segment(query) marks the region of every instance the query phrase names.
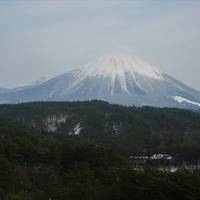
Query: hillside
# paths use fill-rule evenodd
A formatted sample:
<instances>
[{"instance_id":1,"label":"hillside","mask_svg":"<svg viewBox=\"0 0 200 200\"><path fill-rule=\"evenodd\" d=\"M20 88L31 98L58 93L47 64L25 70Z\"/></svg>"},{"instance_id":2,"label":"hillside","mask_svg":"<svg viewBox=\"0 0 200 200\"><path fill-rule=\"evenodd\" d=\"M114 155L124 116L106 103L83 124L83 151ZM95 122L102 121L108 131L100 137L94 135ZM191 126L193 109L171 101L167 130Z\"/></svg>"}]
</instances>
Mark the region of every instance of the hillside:
<instances>
[{"instance_id":1,"label":"hillside","mask_svg":"<svg viewBox=\"0 0 200 200\"><path fill-rule=\"evenodd\" d=\"M199 188L200 176L198 171L179 171L172 173L145 166L137 169L129 160L129 155L147 155L153 153L168 153L180 161L195 163L200 159L200 135L200 117L199 113L183 110L167 108L160 109L148 107L138 108L113 105L100 101L93 101L89 102L42 102L11 105L0 105L0 199L5 200L47 200L51 199L66 200L102 200L141 199L148 200L152 199L171 200L181 199L186 200L198 200L200 193Z\"/></svg>"},{"instance_id":2,"label":"hillside","mask_svg":"<svg viewBox=\"0 0 200 200\"><path fill-rule=\"evenodd\" d=\"M53 137L63 138L67 140L72 140L76 142L89 142L100 145L111 147L128 157L130 155L141 155L153 153L167 153L185 158L186 159L199 159L200 145L200 114L195 112L178 109L168 108L162 108L144 107L140 108L132 107L126 107L115 105L113 105L100 101L86 102L47 102L29 103L13 105L0 105L0 128L1 128L7 125L10 127L14 123L25 128L30 128L40 134L50 135Z\"/></svg>"}]
</instances>

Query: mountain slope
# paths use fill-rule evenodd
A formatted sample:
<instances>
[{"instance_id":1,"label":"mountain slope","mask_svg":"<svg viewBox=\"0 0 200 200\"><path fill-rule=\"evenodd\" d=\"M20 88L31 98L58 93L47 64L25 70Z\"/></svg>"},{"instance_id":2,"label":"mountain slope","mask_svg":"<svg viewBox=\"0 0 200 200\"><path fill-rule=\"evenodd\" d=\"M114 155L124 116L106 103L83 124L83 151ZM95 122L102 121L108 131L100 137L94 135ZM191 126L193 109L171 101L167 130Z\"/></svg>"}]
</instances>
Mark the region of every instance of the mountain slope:
<instances>
[{"instance_id":1,"label":"mountain slope","mask_svg":"<svg viewBox=\"0 0 200 200\"><path fill-rule=\"evenodd\" d=\"M56 137L63 137L70 140L72 139L78 142L88 141L92 142L96 145L101 144L110 146L128 155L134 152L136 154L143 154L146 152L160 152L174 154L184 154L184 157L191 153L199 157L200 147L199 148L200 138L200 114L195 112L171 108L157 108L145 107L141 108L133 107L128 107L113 105L100 101L91 101L89 102L41 102L12 105L0 105L0 130L1 134L5 133L12 127L14 131L15 129L16 124L30 131L35 130L40 133L49 134ZM10 132L15 135L15 131Z\"/></svg>"},{"instance_id":2,"label":"mountain slope","mask_svg":"<svg viewBox=\"0 0 200 200\"><path fill-rule=\"evenodd\" d=\"M21 200L26 199L37 200L52 199L61 200L65 199L76 200L108 200L130 199L139 200L144 199L175 200L180 199L186 200L199 199L200 193L199 189L200 177L198 169L200 157L200 114L180 109L164 108L166 109L144 107L142 108L118 106L99 101L89 102L42 102L11 105L0 105L0 195L2 200L15 199ZM158 159L154 162L140 163L132 162L134 157L142 158L156 154L168 154L174 158L172 161ZM40 130L46 127L52 127L53 122L58 128L54 134ZM173 163L176 167L182 169L172 173L168 171ZM187 166L191 171L187 171Z\"/></svg>"},{"instance_id":3,"label":"mountain slope","mask_svg":"<svg viewBox=\"0 0 200 200\"><path fill-rule=\"evenodd\" d=\"M5 102L14 102L12 103L35 101L69 101L98 99L107 101L111 103L126 105L132 105L141 106L146 105L162 107L176 107L190 109L200 109L200 92L193 89L169 76L158 71L157 69L134 56L126 55L108 55L97 60L97 62L91 63L79 69L73 70L49 80L41 84L19 90L15 89L8 93L0 95L0 101ZM183 101L176 101L182 97Z\"/></svg>"}]
</instances>

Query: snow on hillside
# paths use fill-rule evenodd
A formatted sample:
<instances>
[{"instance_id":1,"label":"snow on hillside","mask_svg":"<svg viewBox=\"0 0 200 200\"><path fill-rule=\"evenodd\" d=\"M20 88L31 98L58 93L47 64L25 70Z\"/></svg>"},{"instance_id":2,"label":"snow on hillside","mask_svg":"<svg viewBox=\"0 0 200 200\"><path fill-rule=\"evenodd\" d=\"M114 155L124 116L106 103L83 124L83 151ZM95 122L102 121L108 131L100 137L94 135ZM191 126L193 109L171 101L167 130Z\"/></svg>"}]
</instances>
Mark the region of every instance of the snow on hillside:
<instances>
[{"instance_id":1,"label":"snow on hillside","mask_svg":"<svg viewBox=\"0 0 200 200\"><path fill-rule=\"evenodd\" d=\"M200 106L200 103L189 100L180 96L175 96L174 98L177 102L182 103L186 102L187 103L195 105Z\"/></svg>"}]
</instances>

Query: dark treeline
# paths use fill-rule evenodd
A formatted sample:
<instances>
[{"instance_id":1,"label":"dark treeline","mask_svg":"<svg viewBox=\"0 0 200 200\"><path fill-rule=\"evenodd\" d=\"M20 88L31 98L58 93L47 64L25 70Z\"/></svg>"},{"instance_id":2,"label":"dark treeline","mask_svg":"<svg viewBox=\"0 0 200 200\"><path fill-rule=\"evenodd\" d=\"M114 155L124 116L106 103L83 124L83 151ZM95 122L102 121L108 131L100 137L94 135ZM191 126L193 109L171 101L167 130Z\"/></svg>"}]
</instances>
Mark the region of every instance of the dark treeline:
<instances>
[{"instance_id":1,"label":"dark treeline","mask_svg":"<svg viewBox=\"0 0 200 200\"><path fill-rule=\"evenodd\" d=\"M103 102L92 101L94 102L60 103L36 103L13 105L4 105L0 106L0 199L5 200L77 200L105 200L109 199L113 200L130 199L167 200L176 199L198 200L200 195L200 172L196 171L179 171L172 173L157 170L149 167L139 168L135 168L129 163L127 158L131 154L143 154L151 152L159 152L172 154L180 158L192 161L199 158L199 143L200 117L198 113L182 110L174 109L142 108L113 106ZM56 133L47 133L41 123L43 119L53 114L62 112L72 116L66 124L61 124ZM81 122L84 131L79 135L74 136L66 134L77 122ZM120 134L115 134L109 125L120 121ZM34 121L34 127L31 125L33 119Z\"/></svg>"},{"instance_id":2,"label":"dark treeline","mask_svg":"<svg viewBox=\"0 0 200 200\"><path fill-rule=\"evenodd\" d=\"M77 124L80 123L81 129L81 134L76 136L76 140L82 142L91 142L98 145L103 145L116 150L127 157L131 155L149 155L155 153L164 153L169 154L177 158L180 162L185 161L191 163L196 163L200 158L200 113L184 110L172 108L160 108L144 107L140 108L132 107L125 107L116 105L112 105L101 101L93 101L89 102L52 102L30 103L11 105L0 105L0 125L3 126L5 121L12 124L14 122L24 126L34 127L39 132L45 133L44 119L50 116L62 114L67 116L66 123L61 123L54 134L64 138L72 138L68 134L72 131Z\"/></svg>"},{"instance_id":3,"label":"dark treeline","mask_svg":"<svg viewBox=\"0 0 200 200\"><path fill-rule=\"evenodd\" d=\"M11 127L1 132L0 143L0 199L5 200L47 200L51 199L62 200L98 200L109 199L113 200L130 199L149 199L147 200L155 199L164 200L179 199L186 200L199 199L200 193L200 172L180 171L173 173L159 171L155 169L147 168L135 169L127 162L125 158L114 151L108 148L87 143L81 144L68 139L64 140L47 135L42 135L31 130L19 128L15 127L14 132Z\"/></svg>"}]
</instances>

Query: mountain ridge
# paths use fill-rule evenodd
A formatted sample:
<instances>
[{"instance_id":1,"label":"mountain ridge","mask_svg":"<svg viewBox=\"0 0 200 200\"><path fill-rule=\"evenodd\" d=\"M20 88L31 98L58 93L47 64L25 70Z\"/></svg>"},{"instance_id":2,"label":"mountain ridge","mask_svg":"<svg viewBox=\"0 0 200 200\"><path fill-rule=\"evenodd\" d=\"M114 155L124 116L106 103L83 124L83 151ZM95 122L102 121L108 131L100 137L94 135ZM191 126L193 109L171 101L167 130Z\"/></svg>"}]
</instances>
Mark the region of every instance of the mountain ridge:
<instances>
[{"instance_id":1,"label":"mountain ridge","mask_svg":"<svg viewBox=\"0 0 200 200\"><path fill-rule=\"evenodd\" d=\"M166 108L144 107L140 108L132 106L133 107L127 107L118 105L114 105L101 101L94 100L92 101L70 102L36 102L11 105L0 105L0 127L4 127L5 124L19 125L21 127L36 130L40 133L56 136L64 136L68 138L73 138L77 140L89 141L93 141L97 144L108 144L129 154L134 151L141 153L146 149L150 148L151 151L161 151L172 154L178 153L180 147L184 149L186 144L191 144L192 149L194 145L199 147L200 137L198 133L200 128L200 113L181 109L171 108ZM184 151L180 151L179 154L184 153ZM173 152L175 147L177 151Z\"/></svg>"},{"instance_id":2,"label":"mountain ridge","mask_svg":"<svg viewBox=\"0 0 200 200\"><path fill-rule=\"evenodd\" d=\"M200 109L200 92L187 86L183 83L164 73L162 73L154 67L141 60L141 59L134 56L117 54L118 55L110 55L99 58L96 62L90 63L78 69L73 70L50 79L40 84L22 88L20 91L16 88L5 93L0 94L0 102L17 103L35 101L80 101L96 99L107 101L114 104L127 105L144 106L146 105L158 107L175 107L189 109Z\"/></svg>"}]
</instances>

